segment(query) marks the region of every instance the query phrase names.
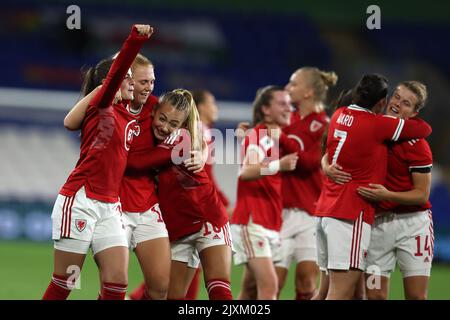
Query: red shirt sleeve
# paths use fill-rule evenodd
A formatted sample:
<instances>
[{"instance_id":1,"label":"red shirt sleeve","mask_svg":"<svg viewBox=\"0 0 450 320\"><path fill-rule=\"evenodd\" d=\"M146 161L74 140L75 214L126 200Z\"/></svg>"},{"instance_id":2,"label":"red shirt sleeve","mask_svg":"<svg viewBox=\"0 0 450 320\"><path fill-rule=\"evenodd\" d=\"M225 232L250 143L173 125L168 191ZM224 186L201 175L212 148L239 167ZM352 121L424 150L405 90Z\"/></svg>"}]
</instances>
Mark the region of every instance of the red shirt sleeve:
<instances>
[{"instance_id":1,"label":"red shirt sleeve","mask_svg":"<svg viewBox=\"0 0 450 320\"><path fill-rule=\"evenodd\" d=\"M429 136L432 131L431 126L423 120L419 118L415 118L407 120L384 115L377 115L375 119L376 123L376 132L379 138L383 141L394 141L411 139L416 138L425 138Z\"/></svg>"},{"instance_id":2,"label":"red shirt sleeve","mask_svg":"<svg viewBox=\"0 0 450 320\"><path fill-rule=\"evenodd\" d=\"M430 147L428 143L425 139L415 139L402 143L403 150L409 167L409 172L416 172L427 173L431 172L432 167L433 163L432 153Z\"/></svg>"},{"instance_id":3,"label":"red shirt sleeve","mask_svg":"<svg viewBox=\"0 0 450 320\"><path fill-rule=\"evenodd\" d=\"M297 153L298 157L297 165L295 171L302 172L310 172L315 170L320 167L322 152L320 146L321 139L321 135L319 134L312 137L300 137L292 133L288 135L282 133L280 137L280 146L282 147L285 154L293 153ZM320 137L320 141L315 141L312 139ZM324 130L321 130L322 135Z\"/></svg>"},{"instance_id":4,"label":"red shirt sleeve","mask_svg":"<svg viewBox=\"0 0 450 320\"><path fill-rule=\"evenodd\" d=\"M148 37L138 33L136 27L133 25L131 32L120 50L119 55L115 58L113 63L99 92L96 94L91 102L91 105L101 108L106 108L110 106L125 77L137 54Z\"/></svg>"},{"instance_id":5,"label":"red shirt sleeve","mask_svg":"<svg viewBox=\"0 0 450 320\"><path fill-rule=\"evenodd\" d=\"M171 149L164 148L157 146L150 150L136 151L133 157L129 157L127 163L126 174L129 175L140 174L144 174L153 169L157 169L166 165L170 163L171 159Z\"/></svg>"},{"instance_id":6,"label":"red shirt sleeve","mask_svg":"<svg viewBox=\"0 0 450 320\"><path fill-rule=\"evenodd\" d=\"M139 172L147 172L150 170L159 168L169 164L180 165L190 154L190 144L189 133L183 129L177 129L160 144L150 150L145 150L141 152L135 152L134 156L128 158L127 167L127 174L135 174Z\"/></svg>"}]
</instances>

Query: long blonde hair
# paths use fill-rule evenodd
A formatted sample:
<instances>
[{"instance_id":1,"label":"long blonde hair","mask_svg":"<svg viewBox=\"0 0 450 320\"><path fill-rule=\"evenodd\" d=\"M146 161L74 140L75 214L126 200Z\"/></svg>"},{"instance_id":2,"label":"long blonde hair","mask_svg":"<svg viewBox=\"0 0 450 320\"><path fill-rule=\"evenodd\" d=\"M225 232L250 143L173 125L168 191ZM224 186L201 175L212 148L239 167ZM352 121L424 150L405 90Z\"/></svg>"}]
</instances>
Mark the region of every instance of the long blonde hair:
<instances>
[{"instance_id":1,"label":"long blonde hair","mask_svg":"<svg viewBox=\"0 0 450 320\"><path fill-rule=\"evenodd\" d=\"M160 105L167 103L174 107L178 110L185 112L186 116L185 120L182 126L189 132L191 141L191 150L202 150L203 146L203 139L202 132L199 127L200 125L200 119L198 111L194 100L192 95L190 91L183 89L176 89L166 93L161 96L159 102Z\"/></svg>"}]
</instances>

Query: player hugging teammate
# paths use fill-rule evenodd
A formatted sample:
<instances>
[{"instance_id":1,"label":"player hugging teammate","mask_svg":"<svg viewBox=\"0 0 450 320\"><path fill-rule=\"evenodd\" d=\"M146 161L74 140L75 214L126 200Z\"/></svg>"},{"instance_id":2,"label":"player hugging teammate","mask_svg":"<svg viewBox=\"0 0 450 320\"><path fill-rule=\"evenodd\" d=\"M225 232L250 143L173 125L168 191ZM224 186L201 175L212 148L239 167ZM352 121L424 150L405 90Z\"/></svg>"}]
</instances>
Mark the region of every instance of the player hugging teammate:
<instances>
[{"instance_id":1,"label":"player hugging teammate","mask_svg":"<svg viewBox=\"0 0 450 320\"><path fill-rule=\"evenodd\" d=\"M386 78L376 74L370 74L362 77L352 93L352 105L338 108L331 119L328 135L324 169L328 176L316 208L317 215L321 217L318 226L318 254L320 267L329 273L329 282L326 299L351 299L360 280L362 272L375 266L381 270L382 288L368 290L368 298L387 298L388 276L393 270L397 258L404 277L406 298L425 298L432 255L432 224L428 200L430 184L431 153L424 139L431 133L431 127L415 116L425 103L427 89L419 82L404 82L397 87L386 107L388 88ZM332 166L342 176L334 178L330 171ZM380 200L390 201L395 203L375 205ZM411 227L405 229L405 223ZM381 115L384 110L387 115Z\"/></svg>"},{"instance_id":2,"label":"player hugging teammate","mask_svg":"<svg viewBox=\"0 0 450 320\"><path fill-rule=\"evenodd\" d=\"M242 165L239 173L237 202L229 225L225 198L219 191L207 163L209 139L204 135L214 120L214 108L203 108L211 121L202 125L193 96L188 90L178 89L164 93L159 99L151 94L155 78L152 63L138 52L154 30L148 25L134 25L119 53L113 58L103 60L87 72L83 89L84 96L67 115L64 124L70 130L81 130L80 158L57 197L52 214L54 249L54 267L52 279L42 299L67 299L76 282L76 277L68 277L74 265L81 271L87 253L91 249L100 274L100 299L125 299L128 282L128 248L135 250L145 279L139 299L184 299L201 262L209 299L232 300L231 287L232 232L236 251L234 264L245 264L240 299L278 299L292 260L296 262L296 299L352 299L360 288L365 273L369 281L374 270L379 271L380 287L366 286L368 299L384 299L388 298L389 276L398 261L402 274L406 299L426 299L433 253L433 227L429 197L431 182L432 154L426 139L432 128L417 116L428 100L426 87L416 80L399 83L389 100L387 79L377 74L365 74L355 87L343 97L349 102L338 107L329 121L324 109L328 88L336 83L337 75L306 66L293 73L286 87L268 86L258 90L253 105L253 125L242 139ZM314 288L319 267L322 272L319 292ZM202 98L197 97L198 103L207 104L211 97L204 91ZM323 156L320 141L327 130L326 148ZM158 193L155 184L158 176Z\"/></svg>"}]
</instances>

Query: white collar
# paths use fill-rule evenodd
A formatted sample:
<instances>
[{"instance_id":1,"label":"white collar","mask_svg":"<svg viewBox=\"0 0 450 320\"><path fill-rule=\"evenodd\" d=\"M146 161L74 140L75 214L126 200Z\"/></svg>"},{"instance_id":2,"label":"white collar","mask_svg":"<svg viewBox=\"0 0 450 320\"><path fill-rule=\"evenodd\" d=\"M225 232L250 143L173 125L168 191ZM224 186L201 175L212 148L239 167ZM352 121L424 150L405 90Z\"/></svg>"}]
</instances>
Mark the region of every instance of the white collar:
<instances>
[{"instance_id":1,"label":"white collar","mask_svg":"<svg viewBox=\"0 0 450 320\"><path fill-rule=\"evenodd\" d=\"M130 102L127 106L127 108L128 112L134 115L136 115L140 114L141 110L142 112L143 106L142 104L139 109L135 111L131 109L130 105L132 104Z\"/></svg>"},{"instance_id":2,"label":"white collar","mask_svg":"<svg viewBox=\"0 0 450 320\"><path fill-rule=\"evenodd\" d=\"M373 113L371 110L361 107L355 104L351 104L351 105L347 107L347 108L351 110L362 111L366 112Z\"/></svg>"}]
</instances>

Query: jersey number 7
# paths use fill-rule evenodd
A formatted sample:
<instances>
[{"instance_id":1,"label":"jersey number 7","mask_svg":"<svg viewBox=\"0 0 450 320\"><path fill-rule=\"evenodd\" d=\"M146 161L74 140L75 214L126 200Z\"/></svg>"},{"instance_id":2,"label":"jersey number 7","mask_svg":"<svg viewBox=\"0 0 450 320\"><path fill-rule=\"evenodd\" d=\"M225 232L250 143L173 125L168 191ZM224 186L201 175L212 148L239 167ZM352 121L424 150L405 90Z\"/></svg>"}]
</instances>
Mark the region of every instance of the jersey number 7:
<instances>
[{"instance_id":1,"label":"jersey number 7","mask_svg":"<svg viewBox=\"0 0 450 320\"><path fill-rule=\"evenodd\" d=\"M334 138L338 138L339 140L338 144L334 153L332 160L332 165L336 164L340 153L343 146L346 140L347 136L347 132L341 130L335 129L334 134Z\"/></svg>"}]
</instances>

